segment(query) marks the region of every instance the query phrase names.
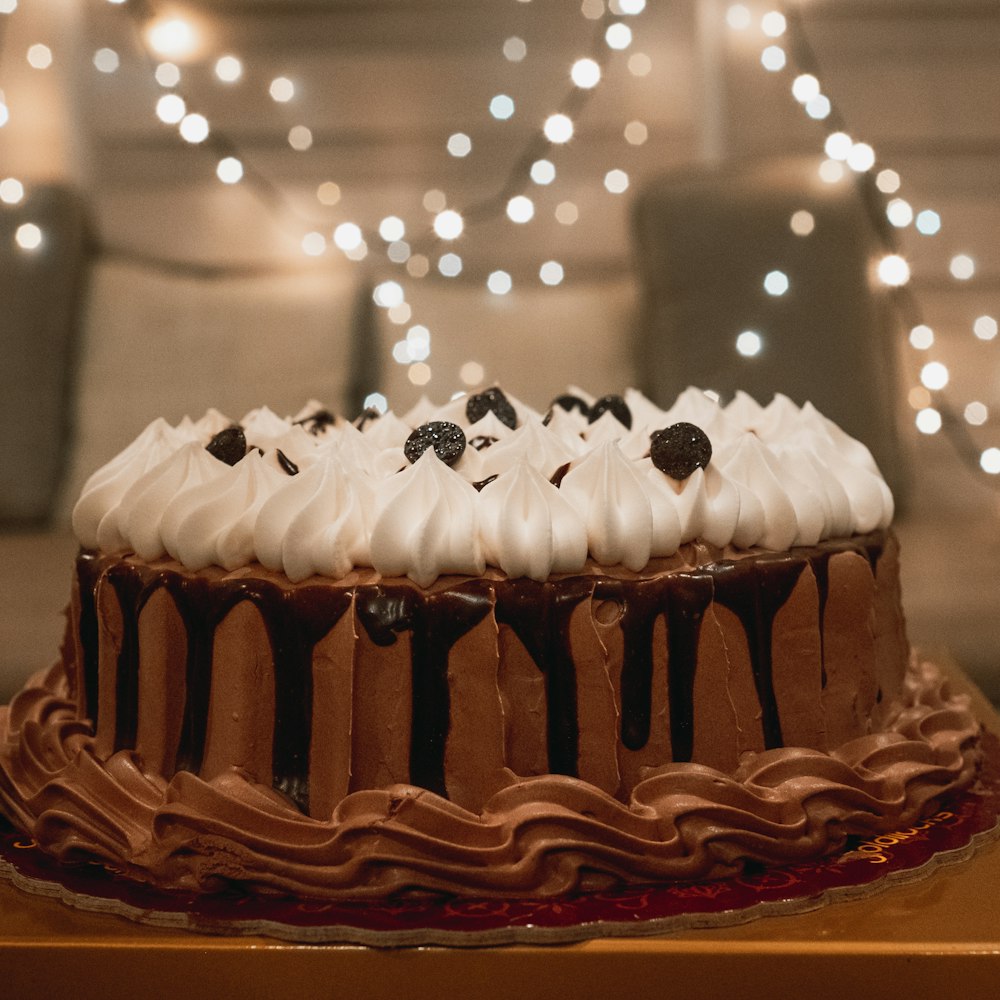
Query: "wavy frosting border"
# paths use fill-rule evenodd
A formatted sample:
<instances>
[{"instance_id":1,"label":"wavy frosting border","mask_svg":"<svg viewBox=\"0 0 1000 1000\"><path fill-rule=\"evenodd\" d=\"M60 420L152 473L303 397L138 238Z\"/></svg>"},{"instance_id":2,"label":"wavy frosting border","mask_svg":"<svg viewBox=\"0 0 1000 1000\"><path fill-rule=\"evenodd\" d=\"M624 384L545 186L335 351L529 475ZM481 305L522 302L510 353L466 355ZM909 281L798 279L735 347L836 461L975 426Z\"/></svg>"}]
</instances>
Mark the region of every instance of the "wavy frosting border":
<instances>
[{"instance_id":1,"label":"wavy frosting border","mask_svg":"<svg viewBox=\"0 0 1000 1000\"><path fill-rule=\"evenodd\" d=\"M973 783L981 754L968 696L952 694L939 667L913 657L900 698L887 710L884 730L849 741L832 753L787 747L750 755L731 776L702 765L676 762L653 770L636 786L627 805L579 779L556 775L524 779L494 795L478 816L424 789L406 785L350 793L326 822L303 816L285 797L233 770L207 783L188 771L167 780L147 773L135 751L120 751L103 762L95 756L90 723L76 718L61 664L33 677L9 706L0 707L0 808L44 849L62 860L98 859L138 880L169 888L209 892L235 880L259 891L338 899L373 899L407 891L500 897L551 896L623 883L710 879L734 874L749 860L771 866L816 858L842 849L848 835L882 834L919 819L943 795Z\"/></svg>"}]
</instances>

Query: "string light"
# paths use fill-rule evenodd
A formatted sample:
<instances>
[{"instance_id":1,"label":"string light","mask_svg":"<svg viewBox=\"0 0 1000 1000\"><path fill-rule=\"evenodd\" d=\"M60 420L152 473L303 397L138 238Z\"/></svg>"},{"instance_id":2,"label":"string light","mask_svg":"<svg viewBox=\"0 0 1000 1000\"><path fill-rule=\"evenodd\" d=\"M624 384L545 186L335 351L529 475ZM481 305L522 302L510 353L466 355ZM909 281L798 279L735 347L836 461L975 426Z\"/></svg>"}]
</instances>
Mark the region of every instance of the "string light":
<instances>
[{"instance_id":1,"label":"string light","mask_svg":"<svg viewBox=\"0 0 1000 1000\"><path fill-rule=\"evenodd\" d=\"M784 295L789 290L789 280L786 274L779 270L773 270L766 275L763 283L766 291L772 296L779 297Z\"/></svg>"},{"instance_id":2,"label":"string light","mask_svg":"<svg viewBox=\"0 0 1000 1000\"><path fill-rule=\"evenodd\" d=\"M622 50L628 47L632 42L633 37L631 28L627 25L621 22L616 22L608 27L605 35L606 41L609 47L615 50Z\"/></svg>"},{"instance_id":3,"label":"string light","mask_svg":"<svg viewBox=\"0 0 1000 1000\"><path fill-rule=\"evenodd\" d=\"M487 287L489 291L496 295L505 295L511 291L512 285L512 281L511 277L506 271L500 270L492 271L487 280Z\"/></svg>"},{"instance_id":4,"label":"string light","mask_svg":"<svg viewBox=\"0 0 1000 1000\"><path fill-rule=\"evenodd\" d=\"M845 165L857 174L866 174L876 166L876 152L869 144L853 142L841 126L843 121L824 92L816 71L816 61L798 16L786 18L780 11L766 13L761 25L768 37L780 26L791 30L788 44L796 63L797 74L792 84L792 93L809 117L818 120L832 119L838 127L824 139L826 158L819 167L820 177L829 184L841 180ZM925 208L916 213L909 200L894 196L882 208L890 229L873 217L878 205L878 198L866 198L863 203L872 215L875 231L881 235L885 252L875 267L879 280L896 290L893 300L909 320L909 343L916 351L928 351L936 344L932 328L917 319L920 311L912 292L905 287L910 279L910 264L897 252L891 232L913 224L920 235L932 237L942 229L941 217L935 210ZM982 469L993 475L1000 474L1000 448L992 447L981 452L955 431L958 422L944 404L931 398L949 384L949 369L941 361L930 360L920 368L920 384L910 389L907 399L916 411L916 427L926 435L945 430L963 458L977 458ZM896 195L903 183L897 170L882 167L871 178L869 190L888 196ZM976 262L967 254L955 254L947 263L951 276L958 281L970 281L976 273ZM972 400L962 411L966 423L976 428L987 423L990 414L985 405ZM972 331L980 340L994 340L997 335L997 321L991 316L980 316L972 324ZM742 3L729 7L725 20L737 31L748 27L749 11ZM760 62L771 71L785 66L772 44L763 48ZM792 232L798 230L793 215ZM769 26L763 23L770 18L773 23Z\"/></svg>"},{"instance_id":5,"label":"string light","mask_svg":"<svg viewBox=\"0 0 1000 1000\"><path fill-rule=\"evenodd\" d=\"M499 94L492 98L489 105L489 109L492 116L498 120L504 121L510 119L513 115L515 111L515 104L512 98L505 94Z\"/></svg>"},{"instance_id":6,"label":"string light","mask_svg":"<svg viewBox=\"0 0 1000 1000\"><path fill-rule=\"evenodd\" d=\"M169 62L162 62L155 69L154 76L158 84L167 89L174 88L180 83L181 77L181 73L176 64Z\"/></svg>"},{"instance_id":7,"label":"string light","mask_svg":"<svg viewBox=\"0 0 1000 1000\"><path fill-rule=\"evenodd\" d=\"M20 248L27 251L33 251L38 249L43 244L43 233L40 227L33 223L23 223L16 228L15 235L15 241Z\"/></svg>"},{"instance_id":8,"label":"string light","mask_svg":"<svg viewBox=\"0 0 1000 1000\"><path fill-rule=\"evenodd\" d=\"M533 202L527 196L519 195L510 199L507 204L506 213L510 220L516 223L521 224L529 222L534 216L535 211Z\"/></svg>"},{"instance_id":9,"label":"string light","mask_svg":"<svg viewBox=\"0 0 1000 1000\"><path fill-rule=\"evenodd\" d=\"M159 55L175 58L183 58L191 56L197 47L198 40L193 26L181 18L168 18L152 21L147 29L146 36L150 48Z\"/></svg>"},{"instance_id":10,"label":"string light","mask_svg":"<svg viewBox=\"0 0 1000 1000\"><path fill-rule=\"evenodd\" d=\"M178 124L187 114L185 101L177 94L167 94L159 98L156 107L156 115L163 122L167 124Z\"/></svg>"},{"instance_id":11,"label":"string light","mask_svg":"<svg viewBox=\"0 0 1000 1000\"><path fill-rule=\"evenodd\" d=\"M564 225L573 225L578 221L579 215L578 207L572 202L568 201L563 201L556 206L555 215L557 221Z\"/></svg>"},{"instance_id":12,"label":"string light","mask_svg":"<svg viewBox=\"0 0 1000 1000\"><path fill-rule=\"evenodd\" d=\"M970 256L963 254L959 254L952 258L949 265L949 270L955 279L965 281L971 279L975 272L975 264Z\"/></svg>"},{"instance_id":13,"label":"string light","mask_svg":"<svg viewBox=\"0 0 1000 1000\"><path fill-rule=\"evenodd\" d=\"M973 327L973 331L976 337L982 340L987 341L995 339L998 333L998 323L996 319L988 315L984 315L977 318L974 322Z\"/></svg>"},{"instance_id":14,"label":"string light","mask_svg":"<svg viewBox=\"0 0 1000 1000\"><path fill-rule=\"evenodd\" d=\"M728 9L726 13L726 19L728 24L732 29L742 31L748 29L752 23L752 16L748 7L743 4L733 4Z\"/></svg>"},{"instance_id":15,"label":"string light","mask_svg":"<svg viewBox=\"0 0 1000 1000\"><path fill-rule=\"evenodd\" d=\"M292 81L285 77L277 77L270 82L269 89L269 94L274 101L280 103L286 103L292 100L295 95L295 87Z\"/></svg>"},{"instance_id":16,"label":"string light","mask_svg":"<svg viewBox=\"0 0 1000 1000\"><path fill-rule=\"evenodd\" d=\"M790 227L793 233L798 236L807 236L811 234L815 227L815 219L811 212L803 209L795 212L790 219Z\"/></svg>"},{"instance_id":17,"label":"string light","mask_svg":"<svg viewBox=\"0 0 1000 1000\"><path fill-rule=\"evenodd\" d=\"M483 366L477 362L474 361L464 362L459 371L459 376L461 381L468 386L476 386L481 384L484 380L485 372Z\"/></svg>"},{"instance_id":18,"label":"string light","mask_svg":"<svg viewBox=\"0 0 1000 1000\"><path fill-rule=\"evenodd\" d=\"M892 194L899 190L901 183L900 175L894 170L886 168L879 171L876 178L876 185L881 192L885 194Z\"/></svg>"},{"instance_id":19,"label":"string light","mask_svg":"<svg viewBox=\"0 0 1000 1000\"><path fill-rule=\"evenodd\" d=\"M329 181L321 183L317 188L317 200L322 204L328 206L332 206L338 203L341 197L341 189L336 183Z\"/></svg>"},{"instance_id":20,"label":"string light","mask_svg":"<svg viewBox=\"0 0 1000 1000\"><path fill-rule=\"evenodd\" d=\"M372 297L376 305L382 308L388 309L401 304L405 298L402 286L396 281L391 280L381 282L374 288Z\"/></svg>"},{"instance_id":21,"label":"string light","mask_svg":"<svg viewBox=\"0 0 1000 1000\"><path fill-rule=\"evenodd\" d=\"M36 69L42 70L47 69L52 65L53 59L52 50L46 45L41 43L37 43L30 46L27 51L27 60L30 66Z\"/></svg>"},{"instance_id":22,"label":"string light","mask_svg":"<svg viewBox=\"0 0 1000 1000\"><path fill-rule=\"evenodd\" d=\"M792 93L796 100L803 105L807 103L820 95L820 87L819 82L815 76L811 74L800 74L794 80L792 86Z\"/></svg>"},{"instance_id":23,"label":"string light","mask_svg":"<svg viewBox=\"0 0 1000 1000\"><path fill-rule=\"evenodd\" d=\"M982 426L988 419L989 415L987 407L982 403L978 401L973 401L966 405L963 415L965 419L970 425L977 426Z\"/></svg>"},{"instance_id":24,"label":"string light","mask_svg":"<svg viewBox=\"0 0 1000 1000\"><path fill-rule=\"evenodd\" d=\"M645 77L652 71L652 61L648 55L644 53L634 53L629 56L627 64L628 69L631 75L638 77Z\"/></svg>"},{"instance_id":25,"label":"string light","mask_svg":"<svg viewBox=\"0 0 1000 1000\"><path fill-rule=\"evenodd\" d=\"M499 195L468 206L468 217L479 223L504 210L518 225L532 220L537 208L523 190L526 183L555 184L557 174L553 161L541 154L544 144L564 145L574 137L574 119L587 100L580 94L594 90L603 79L608 52L629 49L635 40L631 26L616 18L632 18L648 6L644 0L583 0L581 10L596 21L591 53L570 63L570 76L574 88L543 121L527 148L535 154L519 158ZM407 276L423 278L434 265L443 276L452 277L462 273L462 258L449 252L428 260L429 240L456 239L465 229L464 213L449 207L443 193L434 188L425 194L423 203L430 216L425 232L407 241L403 239L406 228L398 216L385 217L393 223L379 226L379 253L392 264L404 265ZM216 154L214 166L219 179L227 184L246 177L249 189L271 206L280 202L283 193L268 179L266 171L249 170L237 152L238 142L222 133L216 135L203 115L190 112L188 95L177 92L156 107L158 116L169 124L179 124L181 134L189 143L203 143ZM136 3L126 9L139 20L147 48L161 59L156 67L157 83L170 90L180 84L180 69L163 59L186 59L202 44L191 22L177 17L142 24L145 8ZM370 253L365 231L355 221L335 223L331 240L350 260L362 260ZM238 55L221 53L207 63L219 81L228 84L244 78L244 66ZM298 86L289 76L277 76L266 86L273 101L286 104L297 96ZM303 253L312 257L324 253L329 241L318 228L299 235ZM501 92L489 100L489 113L499 121L515 115L515 98ZM329 207L339 204L344 194L334 181L324 181L315 188L317 204ZM303 153L312 147L314 136L306 125L290 127L287 140L292 149ZM513 34L502 42L504 59L517 63L526 58L528 48L523 39ZM628 171L617 167L604 174L605 189L617 195L629 189ZM460 159L472 153L472 140L465 131L448 136L448 154ZM566 275L559 261L545 261L538 275L545 285L561 284ZM652 71L652 61L646 53L632 52L626 57L630 73L641 77ZM648 128L642 121L628 122L623 133L629 145L638 146L648 141ZM557 203L554 216L561 225L573 225L580 213L575 203L565 200ZM411 307L404 302L389 307L391 322L406 323ZM493 271L493 286L502 285L506 271Z\"/></svg>"},{"instance_id":26,"label":"string light","mask_svg":"<svg viewBox=\"0 0 1000 1000\"><path fill-rule=\"evenodd\" d=\"M935 235L941 230L941 220L939 214L932 210L922 210L916 215L915 226L920 234L930 236Z\"/></svg>"},{"instance_id":27,"label":"string light","mask_svg":"<svg viewBox=\"0 0 1000 1000\"><path fill-rule=\"evenodd\" d=\"M549 160L541 159L533 163L530 170L530 177L535 183L543 186L551 183L555 180L556 174L555 166Z\"/></svg>"},{"instance_id":28,"label":"string light","mask_svg":"<svg viewBox=\"0 0 1000 1000\"><path fill-rule=\"evenodd\" d=\"M372 392L366 396L363 402L363 409L368 410L375 410L382 414L386 413L388 409L388 401L386 396L379 392Z\"/></svg>"},{"instance_id":29,"label":"string light","mask_svg":"<svg viewBox=\"0 0 1000 1000\"><path fill-rule=\"evenodd\" d=\"M379 235L387 242L397 242L402 240L405 234L405 225L402 219L396 216L389 216L382 219L379 225Z\"/></svg>"},{"instance_id":30,"label":"string light","mask_svg":"<svg viewBox=\"0 0 1000 1000\"><path fill-rule=\"evenodd\" d=\"M462 272L463 264L461 257L454 253L446 253L439 258L438 265L438 269L442 276L449 277L456 277Z\"/></svg>"},{"instance_id":31,"label":"string light","mask_svg":"<svg viewBox=\"0 0 1000 1000\"><path fill-rule=\"evenodd\" d=\"M563 144L569 141L574 133L574 126L572 120L566 115L562 113L556 113L549 116L545 121L543 128L545 137L554 144Z\"/></svg>"},{"instance_id":32,"label":"string light","mask_svg":"<svg viewBox=\"0 0 1000 1000\"><path fill-rule=\"evenodd\" d=\"M942 389L948 384L949 378L949 372L946 366L940 362L933 361L924 365L921 371L920 378L923 385L927 388L934 391Z\"/></svg>"},{"instance_id":33,"label":"string light","mask_svg":"<svg viewBox=\"0 0 1000 1000\"><path fill-rule=\"evenodd\" d=\"M775 45L771 45L764 49L761 56L761 62L765 69L772 72L777 72L783 69L787 62L787 57L785 51L781 46Z\"/></svg>"},{"instance_id":34,"label":"string light","mask_svg":"<svg viewBox=\"0 0 1000 1000\"><path fill-rule=\"evenodd\" d=\"M226 157L219 161L216 171L218 177L223 183L230 184L238 183L243 178L244 172L243 165L239 159L234 157Z\"/></svg>"},{"instance_id":35,"label":"string light","mask_svg":"<svg viewBox=\"0 0 1000 1000\"><path fill-rule=\"evenodd\" d=\"M346 252L357 249L363 243L363 235L359 226L351 222L345 222L338 225L333 232L333 242L340 249Z\"/></svg>"},{"instance_id":36,"label":"string light","mask_svg":"<svg viewBox=\"0 0 1000 1000\"><path fill-rule=\"evenodd\" d=\"M188 143L198 144L206 140L210 132L208 121L203 115L196 113L185 114L180 123L179 130L181 135Z\"/></svg>"},{"instance_id":37,"label":"string light","mask_svg":"<svg viewBox=\"0 0 1000 1000\"><path fill-rule=\"evenodd\" d=\"M604 184L605 188L611 193L616 194L624 193L629 187L629 178L626 172L620 169L614 169L605 174Z\"/></svg>"},{"instance_id":38,"label":"string light","mask_svg":"<svg viewBox=\"0 0 1000 1000\"><path fill-rule=\"evenodd\" d=\"M601 69L597 62L589 58L583 58L576 61L571 67L571 79L576 86L585 89L594 88L601 80Z\"/></svg>"},{"instance_id":39,"label":"string light","mask_svg":"<svg viewBox=\"0 0 1000 1000\"><path fill-rule=\"evenodd\" d=\"M892 225L902 229L907 226L913 221L914 215L912 208L908 202L901 198L895 198L890 200L886 208L886 214L889 221Z\"/></svg>"},{"instance_id":40,"label":"string light","mask_svg":"<svg viewBox=\"0 0 1000 1000\"><path fill-rule=\"evenodd\" d=\"M763 342L761 336L754 331L747 330L742 332L737 336L735 344L737 352L744 357L753 357L759 354L763 346Z\"/></svg>"},{"instance_id":41,"label":"string light","mask_svg":"<svg viewBox=\"0 0 1000 1000\"><path fill-rule=\"evenodd\" d=\"M910 280L910 267L904 258L897 254L890 254L882 258L878 263L877 270L878 276L882 283L891 287L896 287L904 285Z\"/></svg>"},{"instance_id":42,"label":"string light","mask_svg":"<svg viewBox=\"0 0 1000 1000\"><path fill-rule=\"evenodd\" d=\"M981 467L986 472L992 475L1000 474L1000 448L994 447L989 447L983 451L980 460Z\"/></svg>"},{"instance_id":43,"label":"string light","mask_svg":"<svg viewBox=\"0 0 1000 1000\"><path fill-rule=\"evenodd\" d=\"M7 204L18 204L24 199L24 187L21 181L11 176L0 181L0 200Z\"/></svg>"},{"instance_id":44,"label":"string light","mask_svg":"<svg viewBox=\"0 0 1000 1000\"><path fill-rule=\"evenodd\" d=\"M854 144L850 136L840 130L829 134L824 144L824 151L831 160L846 161Z\"/></svg>"},{"instance_id":45,"label":"string light","mask_svg":"<svg viewBox=\"0 0 1000 1000\"><path fill-rule=\"evenodd\" d=\"M456 210L444 210L436 215L433 224L434 231L442 240L454 240L462 234L464 227L462 216Z\"/></svg>"},{"instance_id":46,"label":"string light","mask_svg":"<svg viewBox=\"0 0 1000 1000\"><path fill-rule=\"evenodd\" d=\"M549 286L554 286L558 285L563 281L564 275L564 270L561 264L556 261L547 261L541 265L539 272L539 276L542 282Z\"/></svg>"},{"instance_id":47,"label":"string light","mask_svg":"<svg viewBox=\"0 0 1000 1000\"><path fill-rule=\"evenodd\" d=\"M635 120L628 123L625 128L624 135L627 142L632 145L642 145L647 141L649 135L648 128L643 122Z\"/></svg>"},{"instance_id":48,"label":"string light","mask_svg":"<svg viewBox=\"0 0 1000 1000\"><path fill-rule=\"evenodd\" d=\"M243 71L242 63L240 59L232 55L224 55L216 61L214 69L215 74L220 81L227 83L233 83L237 81L242 77Z\"/></svg>"},{"instance_id":49,"label":"string light","mask_svg":"<svg viewBox=\"0 0 1000 1000\"><path fill-rule=\"evenodd\" d=\"M326 240L322 233L314 231L305 234L302 240L302 248L304 253L309 256L317 257L325 253L327 246Z\"/></svg>"},{"instance_id":50,"label":"string light","mask_svg":"<svg viewBox=\"0 0 1000 1000\"><path fill-rule=\"evenodd\" d=\"M455 133L449 137L447 144L447 149L449 154L457 158L461 158L466 156L471 152L472 144L470 137L464 133Z\"/></svg>"},{"instance_id":51,"label":"string light","mask_svg":"<svg viewBox=\"0 0 1000 1000\"><path fill-rule=\"evenodd\" d=\"M854 144L851 148L846 157L847 165L856 172L865 172L869 170L874 166L875 160L875 154L873 148L867 143L860 142Z\"/></svg>"},{"instance_id":52,"label":"string light","mask_svg":"<svg viewBox=\"0 0 1000 1000\"><path fill-rule=\"evenodd\" d=\"M917 429L922 433L928 435L932 435L938 432L942 426L942 418L940 412L936 409L932 407L927 407L918 411L916 415L915 422Z\"/></svg>"},{"instance_id":53,"label":"string light","mask_svg":"<svg viewBox=\"0 0 1000 1000\"><path fill-rule=\"evenodd\" d=\"M527 56L527 47L524 41L520 37L512 36L505 41L503 47L503 54L508 61L515 62L520 62Z\"/></svg>"},{"instance_id":54,"label":"string light","mask_svg":"<svg viewBox=\"0 0 1000 1000\"><path fill-rule=\"evenodd\" d=\"M772 38L776 38L781 36L785 33L787 26L787 22L785 17L780 11L770 11L763 16L761 23L762 30L765 35Z\"/></svg>"},{"instance_id":55,"label":"string light","mask_svg":"<svg viewBox=\"0 0 1000 1000\"><path fill-rule=\"evenodd\" d=\"M93 63L96 69L102 73L109 74L116 72L119 69L120 61L118 54L112 49L106 47L97 50L94 54L93 59Z\"/></svg>"},{"instance_id":56,"label":"string light","mask_svg":"<svg viewBox=\"0 0 1000 1000\"><path fill-rule=\"evenodd\" d=\"M311 131L308 127L301 125L296 125L291 128L288 135L288 141L290 146L297 151L305 151L312 147L313 141L313 136Z\"/></svg>"}]
</instances>

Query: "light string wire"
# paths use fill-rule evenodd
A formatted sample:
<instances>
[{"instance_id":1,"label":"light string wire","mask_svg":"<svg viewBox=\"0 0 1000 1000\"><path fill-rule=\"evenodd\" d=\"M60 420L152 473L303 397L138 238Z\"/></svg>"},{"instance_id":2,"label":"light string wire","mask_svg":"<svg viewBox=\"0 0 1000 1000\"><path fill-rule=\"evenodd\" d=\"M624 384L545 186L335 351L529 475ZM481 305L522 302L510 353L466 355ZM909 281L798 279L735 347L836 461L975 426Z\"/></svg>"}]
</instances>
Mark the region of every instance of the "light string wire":
<instances>
[{"instance_id":1,"label":"light string wire","mask_svg":"<svg viewBox=\"0 0 1000 1000\"><path fill-rule=\"evenodd\" d=\"M985 478L992 487L1000 491L998 477L985 474L980 461L981 449L968 429L966 423L957 413L942 390L929 390L941 419L941 430L960 459L979 480ZM878 188L872 170L857 172L855 181L866 215L877 238L887 253L898 254L900 249L894 230L886 215L887 199ZM823 79L820 61L809 37L799 7L781 3L780 10L786 21L787 47L797 74L810 74L819 80ZM923 309L917 296L908 283L889 287L888 292L902 324L907 330L925 324ZM845 117L832 97L824 91L830 101L830 112L823 121L837 130L851 134Z\"/></svg>"}]
</instances>

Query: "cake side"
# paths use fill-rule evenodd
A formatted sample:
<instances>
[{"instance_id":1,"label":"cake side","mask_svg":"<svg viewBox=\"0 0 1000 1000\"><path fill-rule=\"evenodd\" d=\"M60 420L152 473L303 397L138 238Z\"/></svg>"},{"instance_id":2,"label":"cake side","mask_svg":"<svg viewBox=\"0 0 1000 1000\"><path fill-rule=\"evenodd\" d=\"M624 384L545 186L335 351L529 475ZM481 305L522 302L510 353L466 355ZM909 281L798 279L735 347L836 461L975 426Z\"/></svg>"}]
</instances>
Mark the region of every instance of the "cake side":
<instances>
[{"instance_id":1,"label":"cake side","mask_svg":"<svg viewBox=\"0 0 1000 1000\"><path fill-rule=\"evenodd\" d=\"M150 772L168 778L181 769L210 778L233 767L289 796L307 815L326 819L342 794L406 781L476 810L495 792L518 779L552 772L581 778L625 802L646 768L687 760L732 772L743 754L787 745L827 751L869 731L875 704L898 696L906 663L905 646L876 654L876 635L896 635L902 627L899 604L880 595L879 567L896 549L892 535L881 532L781 553L715 550L694 544L638 573L588 564L585 573L540 582L503 576L443 577L426 590L406 579L356 571L338 582L315 577L297 584L259 566L192 573L173 561L80 554L70 620L75 652L71 682L79 716L93 722L97 757L135 749Z\"/></svg>"},{"instance_id":2,"label":"cake side","mask_svg":"<svg viewBox=\"0 0 1000 1000\"><path fill-rule=\"evenodd\" d=\"M895 543L892 534L877 534L786 553L714 552L699 546L640 574L602 569L545 585L505 578L440 579L430 591L372 574L296 584L262 569L186 571L173 562L81 554L64 663L28 687L0 717L0 803L45 849L62 858L98 857L140 879L164 886L209 890L234 879L260 889L333 898L377 897L400 890L545 896L617 883L720 877L751 861L774 865L838 850L848 835L884 833L916 818L947 791L968 784L976 769L978 724L928 663L878 665L878 635L898 637L903 622L892 596ZM761 709L761 688L773 697L770 716ZM548 686L562 662L563 686Z\"/></svg>"},{"instance_id":3,"label":"cake side","mask_svg":"<svg viewBox=\"0 0 1000 1000\"><path fill-rule=\"evenodd\" d=\"M325 821L304 816L286 796L232 768L206 780L183 770L169 780L148 773L136 751L119 750L103 761L97 758L87 724L78 720L61 670L36 678L0 715L0 804L44 849L65 860L100 858L129 876L165 887L210 891L236 880L248 888L327 898L379 898L396 892L423 891L496 896L555 895L620 883L713 878L739 871L749 860L776 866L842 849L847 836L884 834L914 821L945 793L971 783L978 763L978 725L962 698L951 697L937 667L914 660L900 698L887 710L885 730L850 740L832 752L786 747L748 754L732 775L695 763L674 763L650 770L624 803L579 778L551 774L517 781L491 796L480 811L469 811L424 788L403 784L348 793Z\"/></svg>"}]
</instances>

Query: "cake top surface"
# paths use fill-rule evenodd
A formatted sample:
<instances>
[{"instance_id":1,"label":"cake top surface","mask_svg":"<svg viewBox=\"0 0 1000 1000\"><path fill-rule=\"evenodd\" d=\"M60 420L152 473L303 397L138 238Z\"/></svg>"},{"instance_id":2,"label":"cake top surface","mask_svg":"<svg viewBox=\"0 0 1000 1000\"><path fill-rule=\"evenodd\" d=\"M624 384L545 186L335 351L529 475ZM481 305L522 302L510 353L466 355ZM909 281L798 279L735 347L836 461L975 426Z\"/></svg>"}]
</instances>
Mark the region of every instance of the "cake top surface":
<instances>
[{"instance_id":1,"label":"cake top surface","mask_svg":"<svg viewBox=\"0 0 1000 1000\"><path fill-rule=\"evenodd\" d=\"M535 579L582 570L588 560L640 572L652 558L672 555L686 542L701 540L717 547L781 550L887 527L893 515L893 498L868 449L811 406L778 394L765 407L741 391L725 407L711 394L690 387L665 411L634 389L598 399L572 387L543 415L495 386L436 406L424 398L403 416L368 410L352 423L311 400L296 416L283 418L262 406L236 422L214 410L175 425L155 419L128 447L88 478L73 512L73 527L82 547L154 560L168 555L194 572L212 564L231 571L256 562L297 582L314 575L341 578L357 567L371 567L384 576L407 576L423 587L445 573L481 575L487 566Z\"/></svg>"}]
</instances>

